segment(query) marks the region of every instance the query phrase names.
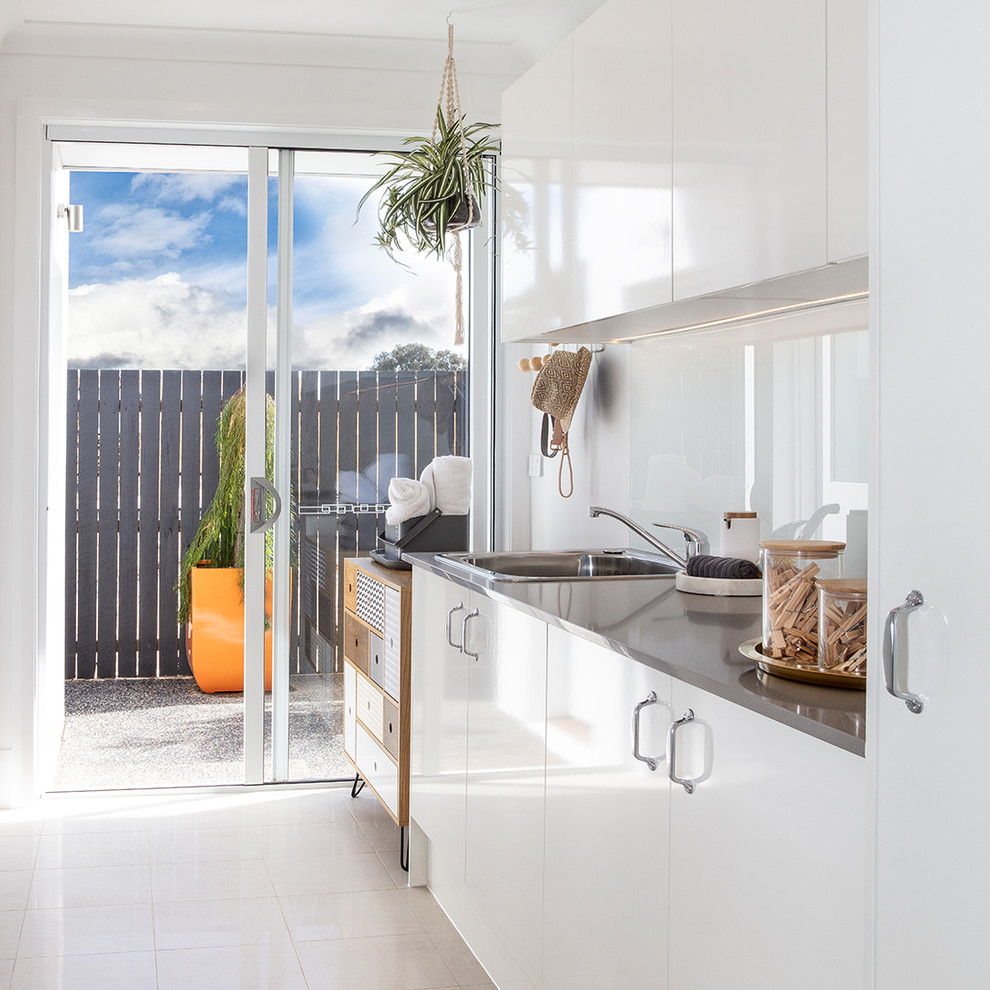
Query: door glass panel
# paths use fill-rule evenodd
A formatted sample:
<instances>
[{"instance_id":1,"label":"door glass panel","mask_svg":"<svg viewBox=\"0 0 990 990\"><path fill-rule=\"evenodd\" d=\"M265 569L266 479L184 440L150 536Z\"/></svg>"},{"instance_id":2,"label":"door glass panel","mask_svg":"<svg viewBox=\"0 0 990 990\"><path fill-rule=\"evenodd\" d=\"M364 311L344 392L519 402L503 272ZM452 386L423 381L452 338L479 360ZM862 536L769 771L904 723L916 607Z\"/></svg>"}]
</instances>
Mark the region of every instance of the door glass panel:
<instances>
[{"instance_id":1,"label":"door glass panel","mask_svg":"<svg viewBox=\"0 0 990 990\"><path fill-rule=\"evenodd\" d=\"M467 347L454 347L454 272L449 263L406 252L397 264L375 245L376 203L368 203L355 223L358 201L375 179L380 161L365 153L308 152L295 154L290 407L292 456L291 483L295 511L292 542L292 615L289 650L289 779L326 779L354 774L342 751L343 621L343 559L368 554L382 530L390 480L395 476L416 478L436 455L467 454Z\"/></svg>"},{"instance_id":2,"label":"door glass panel","mask_svg":"<svg viewBox=\"0 0 990 990\"><path fill-rule=\"evenodd\" d=\"M55 786L60 789L239 783L243 780L243 709L238 686L214 671L237 667L243 624L237 568L196 570L230 631L218 645L190 635L178 615L180 565L215 495L221 475L215 435L223 408L241 389L245 365L246 152L242 149L65 144L57 152L70 173L70 202L83 206L84 230L70 234L67 338L64 343L67 367L66 672L66 726ZM195 656L196 682L190 668L190 645Z\"/></svg>"}]
</instances>

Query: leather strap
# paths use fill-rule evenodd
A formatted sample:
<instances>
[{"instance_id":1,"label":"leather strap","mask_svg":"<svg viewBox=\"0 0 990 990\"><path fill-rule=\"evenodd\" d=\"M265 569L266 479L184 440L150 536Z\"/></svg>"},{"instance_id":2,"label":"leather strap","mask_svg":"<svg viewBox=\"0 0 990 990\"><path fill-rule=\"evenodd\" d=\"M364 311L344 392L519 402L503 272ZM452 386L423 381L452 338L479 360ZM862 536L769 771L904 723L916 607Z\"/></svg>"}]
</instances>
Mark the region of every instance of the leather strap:
<instances>
[{"instance_id":1,"label":"leather strap","mask_svg":"<svg viewBox=\"0 0 990 990\"><path fill-rule=\"evenodd\" d=\"M544 457L552 458L558 455L560 445L552 446L550 440L550 426L551 418L548 413L544 413L542 421L541 432L541 452ZM557 428L557 421L553 419L554 427L554 439L556 442Z\"/></svg>"}]
</instances>

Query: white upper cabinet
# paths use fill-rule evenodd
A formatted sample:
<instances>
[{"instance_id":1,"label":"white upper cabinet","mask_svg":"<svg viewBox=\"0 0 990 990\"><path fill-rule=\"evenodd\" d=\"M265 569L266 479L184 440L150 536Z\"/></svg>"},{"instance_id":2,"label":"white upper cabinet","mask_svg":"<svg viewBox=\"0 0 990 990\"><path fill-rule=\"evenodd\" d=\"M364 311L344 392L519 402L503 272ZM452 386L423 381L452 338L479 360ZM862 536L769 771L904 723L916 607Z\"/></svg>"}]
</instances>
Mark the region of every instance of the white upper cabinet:
<instances>
[{"instance_id":1,"label":"white upper cabinet","mask_svg":"<svg viewBox=\"0 0 990 990\"><path fill-rule=\"evenodd\" d=\"M827 261L826 37L825 0L771 0L742 4L735 0L673 0L673 298L677 300L822 265Z\"/></svg>"},{"instance_id":2,"label":"white upper cabinet","mask_svg":"<svg viewBox=\"0 0 990 990\"><path fill-rule=\"evenodd\" d=\"M501 217L502 300L501 329L503 341L532 336L569 325L573 314L571 280L573 267L570 253L573 233L568 222L572 216L572 44L570 36L535 65L502 95Z\"/></svg>"},{"instance_id":3,"label":"white upper cabinet","mask_svg":"<svg viewBox=\"0 0 990 990\"><path fill-rule=\"evenodd\" d=\"M509 341L576 327L574 339L608 339L608 324L597 338L583 325L684 300L865 255L867 250L867 9L865 0L705 0L609 0L503 95L502 144L502 338Z\"/></svg>"},{"instance_id":4,"label":"white upper cabinet","mask_svg":"<svg viewBox=\"0 0 990 990\"><path fill-rule=\"evenodd\" d=\"M671 301L671 159L670 0L611 0L573 32L573 214L567 221L575 233L570 242L571 252L573 323L595 320Z\"/></svg>"},{"instance_id":5,"label":"white upper cabinet","mask_svg":"<svg viewBox=\"0 0 990 990\"><path fill-rule=\"evenodd\" d=\"M864 0L827 0L828 96L828 261L837 261L868 254L868 10Z\"/></svg>"}]
</instances>

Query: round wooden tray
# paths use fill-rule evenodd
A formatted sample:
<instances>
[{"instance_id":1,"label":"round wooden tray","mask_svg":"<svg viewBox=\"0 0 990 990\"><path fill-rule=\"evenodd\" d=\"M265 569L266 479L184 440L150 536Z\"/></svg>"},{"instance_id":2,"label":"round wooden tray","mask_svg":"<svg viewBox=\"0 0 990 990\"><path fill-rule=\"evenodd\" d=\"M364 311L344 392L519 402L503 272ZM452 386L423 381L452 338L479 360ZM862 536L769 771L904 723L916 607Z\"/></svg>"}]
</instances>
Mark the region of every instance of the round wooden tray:
<instances>
[{"instance_id":1,"label":"round wooden tray","mask_svg":"<svg viewBox=\"0 0 990 990\"><path fill-rule=\"evenodd\" d=\"M866 674L857 672L844 672L824 670L815 665L801 664L788 659L776 659L764 656L762 650L762 640L758 638L741 643L738 648L742 655L754 661L758 669L767 674L801 682L860 690L866 690Z\"/></svg>"}]
</instances>

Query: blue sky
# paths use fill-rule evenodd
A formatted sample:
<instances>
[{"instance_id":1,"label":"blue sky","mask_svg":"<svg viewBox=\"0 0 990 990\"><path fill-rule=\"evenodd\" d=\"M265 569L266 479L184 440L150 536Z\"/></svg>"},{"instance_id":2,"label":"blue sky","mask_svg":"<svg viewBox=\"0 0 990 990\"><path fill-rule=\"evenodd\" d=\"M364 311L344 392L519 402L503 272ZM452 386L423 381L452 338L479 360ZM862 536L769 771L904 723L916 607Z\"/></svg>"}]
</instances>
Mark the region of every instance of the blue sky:
<instances>
[{"instance_id":1,"label":"blue sky","mask_svg":"<svg viewBox=\"0 0 990 990\"><path fill-rule=\"evenodd\" d=\"M236 368L244 364L245 276L247 179L241 174L72 171L71 202L84 205L85 230L70 237L69 365L73 367ZM368 367L375 353L412 340L447 349L453 340L453 274L449 264L409 256L415 275L403 269L374 246L374 210L368 205L355 225L355 205L373 180L368 176L329 177L297 176L295 188L294 237L293 356L296 367L358 370ZM277 184L273 178L269 192L269 336L273 339Z\"/></svg>"}]
</instances>

